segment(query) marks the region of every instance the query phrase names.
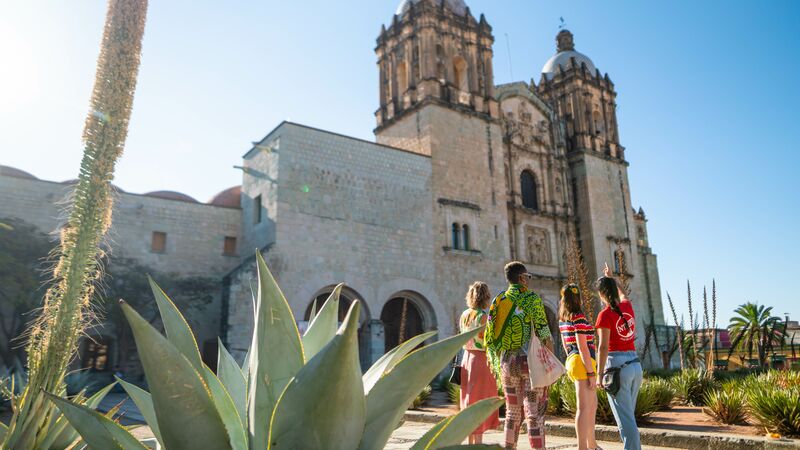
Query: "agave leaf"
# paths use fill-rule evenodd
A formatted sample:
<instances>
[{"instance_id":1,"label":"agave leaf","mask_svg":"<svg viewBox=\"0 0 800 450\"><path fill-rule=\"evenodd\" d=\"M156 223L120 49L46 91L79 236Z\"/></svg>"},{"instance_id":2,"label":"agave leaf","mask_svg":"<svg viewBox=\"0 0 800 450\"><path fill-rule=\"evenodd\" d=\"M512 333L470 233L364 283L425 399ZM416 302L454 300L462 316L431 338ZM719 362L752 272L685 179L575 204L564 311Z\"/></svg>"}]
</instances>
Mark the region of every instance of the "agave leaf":
<instances>
[{"instance_id":1,"label":"agave leaf","mask_svg":"<svg viewBox=\"0 0 800 450\"><path fill-rule=\"evenodd\" d=\"M151 396L158 423L165 447L171 450L210 448L223 450L231 448L225 426L220 416L211 393L201 374L197 371L187 357L128 305L123 302L122 307L125 316L131 327L144 371L149 384Z\"/></svg>"},{"instance_id":2,"label":"agave leaf","mask_svg":"<svg viewBox=\"0 0 800 450\"><path fill-rule=\"evenodd\" d=\"M268 427L276 404L285 387L298 372L304 363L302 344L296 324L289 305L269 270L260 252L256 252L259 281L253 339L250 349L250 365L248 379L248 425L251 449L261 450L268 447Z\"/></svg>"},{"instance_id":3,"label":"agave leaf","mask_svg":"<svg viewBox=\"0 0 800 450\"><path fill-rule=\"evenodd\" d=\"M49 393L45 394L54 402L70 423L77 431L90 448L99 449L142 450L147 448L143 445L124 428L103 415L82 405L78 405Z\"/></svg>"},{"instance_id":4,"label":"agave leaf","mask_svg":"<svg viewBox=\"0 0 800 450\"><path fill-rule=\"evenodd\" d=\"M164 444L159 428L157 418L150 393L132 384L118 378L117 380L137 407L159 443L163 446Z\"/></svg>"},{"instance_id":5,"label":"agave leaf","mask_svg":"<svg viewBox=\"0 0 800 450\"><path fill-rule=\"evenodd\" d=\"M206 381L215 403L218 412L226 428L231 446L235 450L247 450L247 438L244 424L231 397L221 382L207 366L204 366L205 376Z\"/></svg>"},{"instance_id":6,"label":"agave leaf","mask_svg":"<svg viewBox=\"0 0 800 450\"><path fill-rule=\"evenodd\" d=\"M397 363L424 341L436 335L439 331L430 331L413 337L402 343L378 359L363 376L365 389L365 393L368 393L382 376L393 369Z\"/></svg>"},{"instance_id":7,"label":"agave leaf","mask_svg":"<svg viewBox=\"0 0 800 450\"><path fill-rule=\"evenodd\" d=\"M412 352L398 363L395 367L378 381L367 395L367 420L364 434L360 446L362 450L384 448L391 434L416 395L440 372L465 343L482 331L484 327L479 327L437 342Z\"/></svg>"},{"instance_id":8,"label":"agave leaf","mask_svg":"<svg viewBox=\"0 0 800 450\"><path fill-rule=\"evenodd\" d=\"M241 369L220 340L218 343L218 355L217 372L219 379L232 399L238 413L240 417L243 429L247 430L247 383L246 378Z\"/></svg>"},{"instance_id":9,"label":"agave leaf","mask_svg":"<svg viewBox=\"0 0 800 450\"><path fill-rule=\"evenodd\" d=\"M315 299L312 304L311 310L309 316L309 320L308 318L309 323L313 321L317 314L317 300Z\"/></svg>"},{"instance_id":10,"label":"agave leaf","mask_svg":"<svg viewBox=\"0 0 800 450\"><path fill-rule=\"evenodd\" d=\"M162 289L148 275L148 280L155 298L168 340L190 361L196 370L202 374L203 364L196 341L190 327L184 317Z\"/></svg>"},{"instance_id":11,"label":"agave leaf","mask_svg":"<svg viewBox=\"0 0 800 450\"><path fill-rule=\"evenodd\" d=\"M438 423L421 437L414 446L410 450L421 450L436 449L460 444L470 434L493 412L499 408L505 401L500 398L488 398L479 401L473 404L456 414L446 418Z\"/></svg>"},{"instance_id":12,"label":"agave leaf","mask_svg":"<svg viewBox=\"0 0 800 450\"><path fill-rule=\"evenodd\" d=\"M48 430L44 440L38 445L42 448L49 449L62 449L66 448L76 440L79 436L76 430L70 426L68 421L64 415L60 413L53 415L53 424ZM113 382L108 385L91 396L87 400L80 395L76 396L73 403L80 404L92 410L96 409L105 397L117 383Z\"/></svg>"},{"instance_id":13,"label":"agave leaf","mask_svg":"<svg viewBox=\"0 0 800 450\"><path fill-rule=\"evenodd\" d=\"M333 338L337 331L338 319L339 299L343 284L339 284L335 288L321 308L311 321L302 339L304 355L307 362Z\"/></svg>"},{"instance_id":14,"label":"agave leaf","mask_svg":"<svg viewBox=\"0 0 800 450\"><path fill-rule=\"evenodd\" d=\"M366 408L358 354L358 343L357 338L360 303L354 300L343 324L331 341L324 347L302 368L288 385L277 405L270 424L269 447L310 449L315 448L352 449L357 447L364 429Z\"/></svg>"}]
</instances>

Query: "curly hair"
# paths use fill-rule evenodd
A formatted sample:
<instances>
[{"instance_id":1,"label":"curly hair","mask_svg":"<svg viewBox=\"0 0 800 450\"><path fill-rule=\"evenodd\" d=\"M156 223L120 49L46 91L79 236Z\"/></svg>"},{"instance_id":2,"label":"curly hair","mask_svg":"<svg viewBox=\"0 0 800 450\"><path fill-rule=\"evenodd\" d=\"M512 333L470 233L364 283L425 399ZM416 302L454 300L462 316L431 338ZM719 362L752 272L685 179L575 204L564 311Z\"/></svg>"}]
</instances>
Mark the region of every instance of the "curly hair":
<instances>
[{"instance_id":1,"label":"curly hair","mask_svg":"<svg viewBox=\"0 0 800 450\"><path fill-rule=\"evenodd\" d=\"M475 281L469 288L465 299L468 307L479 309L486 309L489 305L491 299L491 295L488 287L486 283L479 281Z\"/></svg>"}]
</instances>

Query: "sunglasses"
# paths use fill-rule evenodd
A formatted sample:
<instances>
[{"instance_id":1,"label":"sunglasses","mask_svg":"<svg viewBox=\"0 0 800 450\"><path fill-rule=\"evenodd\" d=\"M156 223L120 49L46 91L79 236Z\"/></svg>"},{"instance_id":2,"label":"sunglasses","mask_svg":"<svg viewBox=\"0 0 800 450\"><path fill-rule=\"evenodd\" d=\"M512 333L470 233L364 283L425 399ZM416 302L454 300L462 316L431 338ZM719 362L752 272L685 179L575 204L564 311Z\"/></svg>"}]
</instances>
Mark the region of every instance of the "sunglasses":
<instances>
[{"instance_id":1,"label":"sunglasses","mask_svg":"<svg viewBox=\"0 0 800 450\"><path fill-rule=\"evenodd\" d=\"M529 280L531 279L533 275L530 273L524 273L519 276L521 276L527 278Z\"/></svg>"}]
</instances>

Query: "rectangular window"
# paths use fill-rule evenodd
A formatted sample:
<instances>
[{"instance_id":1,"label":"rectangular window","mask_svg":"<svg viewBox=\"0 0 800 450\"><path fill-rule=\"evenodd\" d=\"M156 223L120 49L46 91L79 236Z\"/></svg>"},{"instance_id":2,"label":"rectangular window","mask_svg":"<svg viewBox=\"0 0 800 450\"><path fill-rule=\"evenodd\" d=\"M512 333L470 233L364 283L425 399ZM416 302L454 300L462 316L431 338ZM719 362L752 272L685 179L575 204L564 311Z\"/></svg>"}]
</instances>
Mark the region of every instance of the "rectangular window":
<instances>
[{"instance_id":1,"label":"rectangular window","mask_svg":"<svg viewBox=\"0 0 800 450\"><path fill-rule=\"evenodd\" d=\"M223 255L228 256L235 256L237 253L236 247L237 241L236 237L225 236L224 241Z\"/></svg>"},{"instance_id":2,"label":"rectangular window","mask_svg":"<svg viewBox=\"0 0 800 450\"><path fill-rule=\"evenodd\" d=\"M86 338L82 359L84 369L92 369L98 371L108 371L109 343L105 338L100 338L96 339Z\"/></svg>"},{"instance_id":3,"label":"rectangular window","mask_svg":"<svg viewBox=\"0 0 800 450\"><path fill-rule=\"evenodd\" d=\"M262 197L263 196L259 195L254 198L253 209L254 207L254 223L257 224L261 223L262 219Z\"/></svg>"},{"instance_id":4,"label":"rectangular window","mask_svg":"<svg viewBox=\"0 0 800 450\"><path fill-rule=\"evenodd\" d=\"M156 231L152 233L151 251L154 253L166 253L166 248L167 234L164 232L160 232Z\"/></svg>"}]
</instances>

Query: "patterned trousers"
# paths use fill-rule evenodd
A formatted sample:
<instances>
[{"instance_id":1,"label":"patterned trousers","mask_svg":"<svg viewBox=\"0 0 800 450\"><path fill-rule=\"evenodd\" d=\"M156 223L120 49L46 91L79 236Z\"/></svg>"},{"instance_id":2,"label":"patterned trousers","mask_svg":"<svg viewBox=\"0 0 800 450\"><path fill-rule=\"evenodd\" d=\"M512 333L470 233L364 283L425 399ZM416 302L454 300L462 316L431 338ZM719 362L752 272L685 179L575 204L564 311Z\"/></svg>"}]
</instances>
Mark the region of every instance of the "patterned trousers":
<instances>
[{"instance_id":1,"label":"patterned trousers","mask_svg":"<svg viewBox=\"0 0 800 450\"><path fill-rule=\"evenodd\" d=\"M501 374L504 390L506 405L506 413L504 430L506 449L516 449L523 417L527 424L529 445L533 449L545 449L545 415L548 404L548 387L540 388L531 388L526 355L509 355L502 359Z\"/></svg>"}]
</instances>

